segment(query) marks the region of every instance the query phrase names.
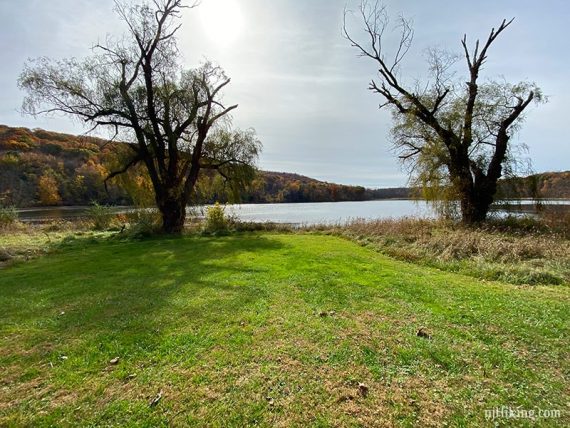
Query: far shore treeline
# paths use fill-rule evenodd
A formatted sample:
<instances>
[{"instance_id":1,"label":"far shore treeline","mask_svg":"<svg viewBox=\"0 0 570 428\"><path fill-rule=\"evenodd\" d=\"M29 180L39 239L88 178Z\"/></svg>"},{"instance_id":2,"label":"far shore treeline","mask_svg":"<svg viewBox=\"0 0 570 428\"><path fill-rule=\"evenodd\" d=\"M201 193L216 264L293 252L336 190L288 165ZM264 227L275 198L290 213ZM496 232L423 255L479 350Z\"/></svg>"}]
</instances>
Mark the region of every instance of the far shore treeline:
<instances>
[{"instance_id":1,"label":"far shore treeline","mask_svg":"<svg viewBox=\"0 0 570 428\"><path fill-rule=\"evenodd\" d=\"M112 168L129 149L126 144L85 136L75 136L36 129L16 128L0 125L0 205L11 205L19 207L67 205L84 205L94 202L102 204L127 205L152 202L147 198L152 192L143 170L134 171L127 176L108 182L105 190L104 180ZM356 201L413 197L413 191L407 188L369 189L359 186L350 186L324 182L293 173L260 171L249 187L234 195L228 192L220 176L205 176L201 181L196 197L195 203L225 202L229 201L245 203L278 203ZM500 196L506 198L570 198L570 172L538 174L524 178L503 181L500 187Z\"/></svg>"}]
</instances>

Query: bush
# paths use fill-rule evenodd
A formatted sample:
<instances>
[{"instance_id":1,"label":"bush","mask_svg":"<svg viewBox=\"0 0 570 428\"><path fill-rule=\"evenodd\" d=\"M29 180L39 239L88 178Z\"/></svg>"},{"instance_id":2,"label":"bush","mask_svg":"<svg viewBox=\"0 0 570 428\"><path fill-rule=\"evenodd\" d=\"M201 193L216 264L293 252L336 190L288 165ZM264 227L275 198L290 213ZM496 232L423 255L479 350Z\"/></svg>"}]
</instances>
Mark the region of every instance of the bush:
<instances>
[{"instance_id":1,"label":"bush","mask_svg":"<svg viewBox=\"0 0 570 428\"><path fill-rule=\"evenodd\" d=\"M544 207L540 214L540 220L548 229L565 237L570 238L570 210L565 206L552 205L550 206Z\"/></svg>"},{"instance_id":2,"label":"bush","mask_svg":"<svg viewBox=\"0 0 570 428\"><path fill-rule=\"evenodd\" d=\"M161 217L158 210L149 208L139 208L127 212L119 216L121 221L130 225L127 233L129 237L138 238L147 237L158 233L161 227Z\"/></svg>"},{"instance_id":3,"label":"bush","mask_svg":"<svg viewBox=\"0 0 570 428\"><path fill-rule=\"evenodd\" d=\"M206 208L204 228L204 232L209 233L220 233L228 232L233 221L225 212L225 207L217 203L214 205Z\"/></svg>"},{"instance_id":4,"label":"bush","mask_svg":"<svg viewBox=\"0 0 570 428\"><path fill-rule=\"evenodd\" d=\"M87 212L88 218L93 222L93 226L95 230L106 230L110 227L114 217L113 209L109 206L101 205L95 202L90 207Z\"/></svg>"},{"instance_id":5,"label":"bush","mask_svg":"<svg viewBox=\"0 0 570 428\"><path fill-rule=\"evenodd\" d=\"M10 226L14 224L18 221L18 213L15 207L11 206L9 207L0 207L0 228L4 228Z\"/></svg>"}]
</instances>

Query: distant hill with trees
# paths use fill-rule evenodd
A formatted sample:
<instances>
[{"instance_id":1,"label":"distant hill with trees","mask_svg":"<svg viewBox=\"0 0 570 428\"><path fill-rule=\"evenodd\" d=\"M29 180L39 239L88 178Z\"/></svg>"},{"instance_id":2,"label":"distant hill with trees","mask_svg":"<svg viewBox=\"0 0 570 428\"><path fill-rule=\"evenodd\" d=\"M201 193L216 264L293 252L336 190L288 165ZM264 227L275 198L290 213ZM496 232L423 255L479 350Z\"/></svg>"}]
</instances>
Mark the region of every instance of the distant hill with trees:
<instances>
[{"instance_id":1,"label":"distant hill with trees","mask_svg":"<svg viewBox=\"0 0 570 428\"><path fill-rule=\"evenodd\" d=\"M17 128L0 125L0 204L22 206L86 205L94 201L103 204L128 205L137 202L137 193L149 194L148 178L143 170L134 171L129 176L110 181L106 190L103 181L117 162L117 158L128 153L129 149L127 144L86 136L76 136L37 129ZM310 202L355 201L394 198L408 198L411 192L406 188L374 189L330 183L291 173L260 171L250 186L234 198L241 202L250 203ZM199 202L227 201L231 199L220 177L204 178L199 187Z\"/></svg>"},{"instance_id":2,"label":"distant hill with trees","mask_svg":"<svg viewBox=\"0 0 570 428\"><path fill-rule=\"evenodd\" d=\"M370 189L360 186L343 185L321 181L294 173L261 171L253 182L251 186L240 195L240 200L245 203L284 203L317 202L360 201L379 199L402 199L410 197L410 190L405 188Z\"/></svg>"},{"instance_id":3,"label":"distant hill with trees","mask_svg":"<svg viewBox=\"0 0 570 428\"><path fill-rule=\"evenodd\" d=\"M110 145L121 147L121 143L113 143L93 137L80 137L37 129L15 128L0 125L0 203L21 207L41 205L45 206L58 205L84 205L95 201L107 204L129 204L131 200L126 190L112 182L106 192L103 181L109 172L108 165L111 154Z\"/></svg>"},{"instance_id":4,"label":"distant hill with trees","mask_svg":"<svg viewBox=\"0 0 570 428\"><path fill-rule=\"evenodd\" d=\"M506 198L537 198L560 199L570 199L570 170L563 172L547 172L531 175L527 177L510 178L501 182L499 188L499 197Z\"/></svg>"},{"instance_id":5,"label":"distant hill with trees","mask_svg":"<svg viewBox=\"0 0 570 428\"><path fill-rule=\"evenodd\" d=\"M129 149L127 144L86 136L76 136L37 129L17 128L0 125L0 204L20 206L86 205L95 202L103 204L128 205L137 202L137 194L149 195L151 189L144 171L138 170L125 177L110 181L106 190L103 181L116 162L117 156L128 153ZM250 186L233 199L245 203L278 203L356 201L383 199L403 199L412 197L412 190L408 188L369 189L361 186L351 186L325 182L293 173L260 171ZM499 187L499 198L570 198L570 171L562 172L548 172L502 181ZM199 187L199 202L207 203L217 201L226 202L232 199L226 190L220 177L203 179Z\"/></svg>"}]
</instances>

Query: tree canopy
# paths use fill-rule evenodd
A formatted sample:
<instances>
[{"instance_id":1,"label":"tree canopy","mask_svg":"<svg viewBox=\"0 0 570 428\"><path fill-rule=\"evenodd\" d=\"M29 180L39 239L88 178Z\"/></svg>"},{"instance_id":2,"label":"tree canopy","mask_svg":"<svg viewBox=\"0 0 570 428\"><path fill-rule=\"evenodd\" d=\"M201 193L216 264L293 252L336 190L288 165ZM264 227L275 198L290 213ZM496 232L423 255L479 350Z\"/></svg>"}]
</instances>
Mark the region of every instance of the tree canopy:
<instances>
[{"instance_id":1,"label":"tree canopy","mask_svg":"<svg viewBox=\"0 0 570 428\"><path fill-rule=\"evenodd\" d=\"M163 231L176 233L182 231L187 205L191 199L200 173L204 170L216 170L226 179L242 183L252 178L256 160L262 147L253 131L231 130L229 115L238 105L224 105L221 92L231 81L219 66L207 62L194 69L183 69L176 36L181 25L179 21L182 9L196 7L197 3L185 7L182 0L154 0L133 5L122 1L116 1L115 11L126 25L127 33L119 38L110 37L94 47L95 54L81 61L74 58L55 61L47 58L32 60L25 66L18 83L27 93L23 106L24 111L32 114L49 113L64 113L82 121L94 130L102 126L113 131L113 138L131 143L132 153L121 167L109 175L110 179L140 163L144 165L152 182L157 206L163 215Z\"/></svg>"},{"instance_id":2,"label":"tree canopy","mask_svg":"<svg viewBox=\"0 0 570 428\"><path fill-rule=\"evenodd\" d=\"M400 16L395 27L399 33L399 42L390 50L385 41L390 22L386 7L378 3L363 1L358 12L359 20L364 23L365 42L354 36L347 29L349 13L345 12L344 34L361 55L375 62L378 69L378 79L371 81L369 88L385 100L380 107L388 107L393 114L394 124L392 131L394 149L400 158L409 168L412 184L421 186L429 200L459 200L462 218L466 224L485 220L496 193L498 180L520 160L517 150L511 139L524 120L527 107L533 102L538 103L546 100L535 83L525 82L514 84L499 80L488 80L481 83L480 74L492 45L514 20L503 20L499 27L492 29L487 39L482 42L477 40L473 48L469 48L466 35L461 41L462 56L435 49L428 50L429 73L426 80L410 83L402 71L405 58L412 45L414 32L410 21ZM467 66L467 76L461 76L457 67L461 56Z\"/></svg>"}]
</instances>

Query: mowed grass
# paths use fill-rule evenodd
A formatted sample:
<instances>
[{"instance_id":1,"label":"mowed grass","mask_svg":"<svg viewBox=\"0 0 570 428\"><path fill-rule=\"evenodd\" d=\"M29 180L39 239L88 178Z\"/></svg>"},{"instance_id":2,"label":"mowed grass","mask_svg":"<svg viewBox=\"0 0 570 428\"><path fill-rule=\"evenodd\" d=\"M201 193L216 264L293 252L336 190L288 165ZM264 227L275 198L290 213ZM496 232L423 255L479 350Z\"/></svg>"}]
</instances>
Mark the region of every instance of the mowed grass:
<instances>
[{"instance_id":1,"label":"mowed grass","mask_svg":"<svg viewBox=\"0 0 570 428\"><path fill-rule=\"evenodd\" d=\"M0 270L0 426L321 426L486 426L513 421L488 421L483 411L497 407L560 410L560 418L515 421L517 425L564 426L570 424L570 339L570 287L524 287L488 282L400 262L337 237L306 234L265 234L214 237L157 238L138 242L120 242L109 239L68 246L57 253ZM420 326L429 330L432 340L415 335ZM148 404L161 391L163 397L154 407ZM117 365L109 362L119 356Z\"/></svg>"}]
</instances>

